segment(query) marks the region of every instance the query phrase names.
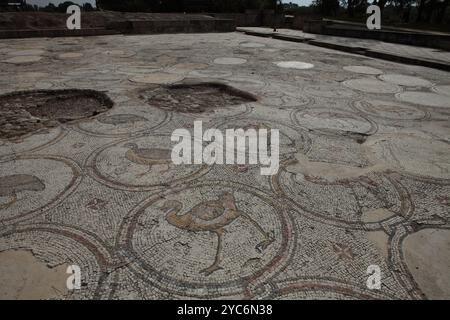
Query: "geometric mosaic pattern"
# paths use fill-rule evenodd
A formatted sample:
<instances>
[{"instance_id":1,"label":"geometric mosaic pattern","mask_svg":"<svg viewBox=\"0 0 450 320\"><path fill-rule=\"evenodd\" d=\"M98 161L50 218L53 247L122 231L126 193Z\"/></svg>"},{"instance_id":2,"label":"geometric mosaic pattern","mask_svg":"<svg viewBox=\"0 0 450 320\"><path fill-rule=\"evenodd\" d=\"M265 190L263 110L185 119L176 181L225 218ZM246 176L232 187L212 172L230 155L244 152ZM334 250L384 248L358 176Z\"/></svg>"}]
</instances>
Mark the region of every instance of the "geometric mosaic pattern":
<instances>
[{"instance_id":1,"label":"geometric mosaic pattern","mask_svg":"<svg viewBox=\"0 0 450 320\"><path fill-rule=\"evenodd\" d=\"M61 279L49 276L50 272L64 272L67 265L79 265L82 272L82 290L42 290L36 297L78 299L175 299L179 298L316 299L404 299L449 298L450 218L450 117L449 78L446 72L388 62L306 45L233 33L216 34L157 35L11 40L0 40L0 95L22 90L89 89L104 92L115 104L110 110L93 118L58 125L14 141L0 140L0 261L4 297L21 290L6 281L22 269L14 266L22 261L11 252L27 252L34 274L51 279L41 285L59 287ZM262 127L280 130L280 170L276 176L261 176L259 166L204 165L175 165L170 161L171 133L180 127L193 131L193 120L202 120L204 129ZM221 83L256 96L258 101L192 112L158 107L140 93L163 85L187 83L191 81ZM367 289L367 269L369 265L379 265L382 272L382 290ZM289 68L307 63L309 68ZM211 215L221 223L210 223Z\"/></svg>"}]
</instances>

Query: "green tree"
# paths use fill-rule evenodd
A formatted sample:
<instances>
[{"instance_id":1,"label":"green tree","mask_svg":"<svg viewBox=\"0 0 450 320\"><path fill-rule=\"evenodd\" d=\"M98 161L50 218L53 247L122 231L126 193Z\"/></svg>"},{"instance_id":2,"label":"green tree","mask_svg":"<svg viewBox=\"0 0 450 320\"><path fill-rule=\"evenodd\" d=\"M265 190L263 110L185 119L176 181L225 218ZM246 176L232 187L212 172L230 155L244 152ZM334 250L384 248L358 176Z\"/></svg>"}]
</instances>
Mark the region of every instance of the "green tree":
<instances>
[{"instance_id":1,"label":"green tree","mask_svg":"<svg viewBox=\"0 0 450 320\"><path fill-rule=\"evenodd\" d=\"M313 0L313 5L322 15L327 16L336 16L339 9L339 0Z\"/></svg>"}]
</instances>

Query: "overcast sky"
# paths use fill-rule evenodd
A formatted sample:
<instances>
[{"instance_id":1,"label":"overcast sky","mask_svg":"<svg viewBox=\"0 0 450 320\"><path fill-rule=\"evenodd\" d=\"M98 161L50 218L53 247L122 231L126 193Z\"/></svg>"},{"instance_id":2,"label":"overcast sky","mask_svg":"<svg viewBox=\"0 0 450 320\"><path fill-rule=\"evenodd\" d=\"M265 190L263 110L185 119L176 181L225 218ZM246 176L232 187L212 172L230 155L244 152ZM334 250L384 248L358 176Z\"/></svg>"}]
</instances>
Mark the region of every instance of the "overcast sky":
<instances>
[{"instance_id":1,"label":"overcast sky","mask_svg":"<svg viewBox=\"0 0 450 320\"><path fill-rule=\"evenodd\" d=\"M286 3L290 3L288 2L296 3L301 6L309 6L312 2L312 0L284 0L281 2Z\"/></svg>"},{"instance_id":2,"label":"overcast sky","mask_svg":"<svg viewBox=\"0 0 450 320\"><path fill-rule=\"evenodd\" d=\"M32 5L36 4L40 6L45 6L50 2L56 5L65 1L67 0L26 0L27 3ZM313 0L283 0L284 3L288 3L291 2L296 3L300 5L310 5L312 1ZM83 4L87 2L91 3L94 7L95 3L95 0L69 0L71 1L78 4Z\"/></svg>"},{"instance_id":3,"label":"overcast sky","mask_svg":"<svg viewBox=\"0 0 450 320\"><path fill-rule=\"evenodd\" d=\"M50 3L57 5L66 1L67 0L26 0L27 4L35 5L36 4L40 6L46 6ZM69 0L72 2L78 4L83 4L88 2L92 4L94 7L95 3L95 0Z\"/></svg>"}]
</instances>

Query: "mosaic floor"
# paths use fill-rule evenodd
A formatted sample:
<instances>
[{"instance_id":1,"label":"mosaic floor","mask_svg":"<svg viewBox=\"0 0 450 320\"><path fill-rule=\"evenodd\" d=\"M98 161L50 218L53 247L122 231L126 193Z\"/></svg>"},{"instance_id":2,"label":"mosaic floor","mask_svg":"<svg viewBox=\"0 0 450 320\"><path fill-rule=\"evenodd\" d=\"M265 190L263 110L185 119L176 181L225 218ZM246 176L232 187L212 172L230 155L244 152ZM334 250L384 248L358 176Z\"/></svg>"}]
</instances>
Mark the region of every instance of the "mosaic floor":
<instances>
[{"instance_id":1,"label":"mosaic floor","mask_svg":"<svg viewBox=\"0 0 450 320\"><path fill-rule=\"evenodd\" d=\"M109 111L87 119L46 127L17 139L0 141L0 298L135 299L223 298L242 299L400 299L450 298L450 74L428 68L408 66L301 44L231 33L227 34L203 34L9 40L0 40L0 94L31 90L88 89L105 93L115 104ZM276 176L261 176L259 166L207 165L173 165L169 157L172 131L181 127L192 131L194 120L202 120L204 128L237 128L262 127L280 130L281 168ZM160 95L164 108L151 101L163 84L180 84L191 81L221 83L255 96L258 100L227 107L227 97L220 104L201 107L171 108ZM182 219L211 215L228 220L220 229L206 223L200 228L187 228ZM77 264L81 271L81 290L68 291L66 268ZM367 288L367 268L377 264L381 270L381 289ZM2 130L15 130L14 124L2 122ZM185 100L193 105L197 97L188 96Z\"/></svg>"}]
</instances>

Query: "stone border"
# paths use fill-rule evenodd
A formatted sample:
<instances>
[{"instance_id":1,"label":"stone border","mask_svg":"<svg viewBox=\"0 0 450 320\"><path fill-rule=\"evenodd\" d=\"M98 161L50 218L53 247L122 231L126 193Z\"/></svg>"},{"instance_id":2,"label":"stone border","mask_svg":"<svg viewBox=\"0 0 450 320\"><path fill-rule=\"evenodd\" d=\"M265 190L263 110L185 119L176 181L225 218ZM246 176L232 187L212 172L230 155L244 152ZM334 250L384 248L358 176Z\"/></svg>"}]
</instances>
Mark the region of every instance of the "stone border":
<instances>
[{"instance_id":1,"label":"stone border","mask_svg":"<svg viewBox=\"0 0 450 320\"><path fill-rule=\"evenodd\" d=\"M347 52L390 61L398 62L406 64L415 65L437 69L445 71L450 71L450 64L430 60L407 57L379 51L369 50L365 48L338 44L324 41L320 41L309 38L276 33L249 31L241 28L237 28L236 31L241 32L247 35L270 38L286 41L299 42L321 47Z\"/></svg>"}]
</instances>

